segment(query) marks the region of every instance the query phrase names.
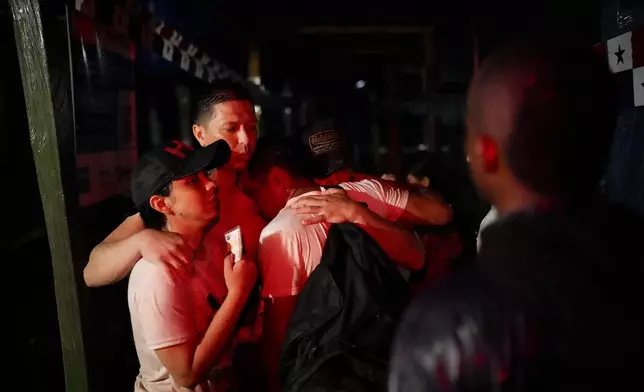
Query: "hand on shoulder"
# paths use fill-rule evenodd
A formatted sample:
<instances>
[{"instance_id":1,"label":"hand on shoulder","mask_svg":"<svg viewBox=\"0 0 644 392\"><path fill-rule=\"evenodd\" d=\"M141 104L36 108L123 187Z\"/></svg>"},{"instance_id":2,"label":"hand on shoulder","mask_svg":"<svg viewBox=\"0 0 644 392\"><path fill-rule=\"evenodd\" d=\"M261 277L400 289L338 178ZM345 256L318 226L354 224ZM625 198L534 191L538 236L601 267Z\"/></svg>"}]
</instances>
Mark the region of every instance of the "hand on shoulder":
<instances>
[{"instance_id":1,"label":"hand on shoulder","mask_svg":"<svg viewBox=\"0 0 644 392\"><path fill-rule=\"evenodd\" d=\"M192 260L194 256L194 252L186 240L178 234L149 229L145 229L137 234L139 251L142 258L154 264L160 265L171 270L183 270Z\"/></svg>"},{"instance_id":2,"label":"hand on shoulder","mask_svg":"<svg viewBox=\"0 0 644 392\"><path fill-rule=\"evenodd\" d=\"M308 225L322 222L335 223L353 222L359 213L361 204L351 199L343 189L329 189L327 190L308 194L294 201L291 206L297 215L313 214L314 217L303 220L303 224Z\"/></svg>"}]
</instances>

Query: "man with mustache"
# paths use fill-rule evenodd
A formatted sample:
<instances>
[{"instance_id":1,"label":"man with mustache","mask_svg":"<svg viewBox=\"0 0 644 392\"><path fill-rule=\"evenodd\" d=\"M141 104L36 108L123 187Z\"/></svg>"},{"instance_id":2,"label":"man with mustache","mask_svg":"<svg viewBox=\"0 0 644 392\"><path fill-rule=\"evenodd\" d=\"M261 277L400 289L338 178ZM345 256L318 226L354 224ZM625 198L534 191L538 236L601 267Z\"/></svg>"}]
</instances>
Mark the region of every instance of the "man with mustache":
<instances>
[{"instance_id":1,"label":"man with mustache","mask_svg":"<svg viewBox=\"0 0 644 392\"><path fill-rule=\"evenodd\" d=\"M229 82L222 82L213 85L212 89L198 101L197 115L193 129L194 136L202 146L206 146L218 140L223 140L231 147L231 160L223 167L211 173L211 179L216 181L222 208L219 221L207 234L207 243L224 248L224 233L237 226L241 226L244 244L244 250L249 259L254 260L256 252L259 235L265 224L259 216L252 200L242 192L238 186L238 176L245 168L254 151L257 135L257 119L250 96L243 88ZM193 252L184 238L175 233L146 229L139 213L128 218L92 251L87 265L84 270L85 281L88 286L95 287L112 284L121 280L126 276L141 257L153 263L159 263L171 270L180 270L190 262Z\"/></svg>"}]
</instances>

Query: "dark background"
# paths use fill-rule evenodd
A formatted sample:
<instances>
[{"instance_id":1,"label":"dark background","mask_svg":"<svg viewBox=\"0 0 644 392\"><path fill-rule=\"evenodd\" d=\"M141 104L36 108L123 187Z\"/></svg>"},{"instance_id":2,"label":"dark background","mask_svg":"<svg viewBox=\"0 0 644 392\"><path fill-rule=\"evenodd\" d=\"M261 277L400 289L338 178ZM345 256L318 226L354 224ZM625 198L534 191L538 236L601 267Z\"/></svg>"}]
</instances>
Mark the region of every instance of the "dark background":
<instances>
[{"instance_id":1,"label":"dark background","mask_svg":"<svg viewBox=\"0 0 644 392\"><path fill-rule=\"evenodd\" d=\"M377 174L390 171L400 174L421 145L440 153L466 177L462 147L464 100L467 86L475 67L476 52L480 60L503 41L520 33L539 32L554 40L571 41L590 46L644 25L644 3L635 0L478 2L401 0L394 2L340 1L313 2L273 1L151 0L154 13L241 75L248 75L249 47L258 48L262 81L268 96L262 120L262 134L295 133L318 118L331 116L353 144L357 168ZM6 175L2 193L6 224L2 238L6 299L3 319L17 338L17 353L8 372L17 377L21 390L64 390L58 329L49 250L32 157L11 18L6 2L0 2L0 46L4 55L0 77L0 128L9 147L2 156ZM126 281L110 287L90 290L80 286L91 391L130 390L138 366L132 345L126 298ZM149 54L142 53L134 64L139 150L145 150L161 140L189 135L184 128L192 120L184 108L194 106L194 95L205 83ZM620 111L613 160L606 176L606 190L611 197L644 212L644 109L624 104ZM80 210L71 222L80 254L85 254L133 210L127 196L119 196ZM43 11L50 23L45 26L51 68L64 67L66 52L60 7L47 7L57 1L45 1ZM628 95L629 85L623 81L618 93ZM60 131L74 138L73 128ZM355 88L358 80L365 81L365 88ZM429 42L422 32L431 31ZM284 108L290 108L291 116L284 115ZM58 102L64 106L74 102Z\"/></svg>"}]
</instances>

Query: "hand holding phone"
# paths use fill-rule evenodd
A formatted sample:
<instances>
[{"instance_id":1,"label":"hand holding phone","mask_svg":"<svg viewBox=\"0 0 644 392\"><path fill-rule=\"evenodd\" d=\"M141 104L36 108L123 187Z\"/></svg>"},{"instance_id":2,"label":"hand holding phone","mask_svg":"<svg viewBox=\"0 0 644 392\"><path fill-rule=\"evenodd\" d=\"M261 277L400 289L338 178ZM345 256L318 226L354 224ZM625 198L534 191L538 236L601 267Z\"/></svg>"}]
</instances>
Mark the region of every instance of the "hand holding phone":
<instances>
[{"instance_id":1,"label":"hand holding phone","mask_svg":"<svg viewBox=\"0 0 644 392\"><path fill-rule=\"evenodd\" d=\"M225 241L230 245L230 250L234 256L235 263L242 259L243 251L243 246L241 230L240 226L238 226L225 233Z\"/></svg>"}]
</instances>

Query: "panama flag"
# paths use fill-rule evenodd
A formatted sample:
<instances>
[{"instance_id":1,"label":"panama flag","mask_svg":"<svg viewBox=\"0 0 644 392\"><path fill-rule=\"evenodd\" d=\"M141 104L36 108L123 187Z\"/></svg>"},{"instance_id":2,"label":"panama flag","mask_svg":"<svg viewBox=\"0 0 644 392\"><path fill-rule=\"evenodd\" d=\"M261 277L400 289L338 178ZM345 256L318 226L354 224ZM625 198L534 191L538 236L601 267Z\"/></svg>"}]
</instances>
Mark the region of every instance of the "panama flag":
<instances>
[{"instance_id":1,"label":"panama flag","mask_svg":"<svg viewBox=\"0 0 644 392\"><path fill-rule=\"evenodd\" d=\"M633 82L634 102L634 106L638 107L639 106L644 106L644 67L640 67L633 70Z\"/></svg>"},{"instance_id":2,"label":"panama flag","mask_svg":"<svg viewBox=\"0 0 644 392\"><path fill-rule=\"evenodd\" d=\"M606 49L610 68L613 73L616 73L633 69L633 55L631 39L632 32L628 32L607 41Z\"/></svg>"}]
</instances>

